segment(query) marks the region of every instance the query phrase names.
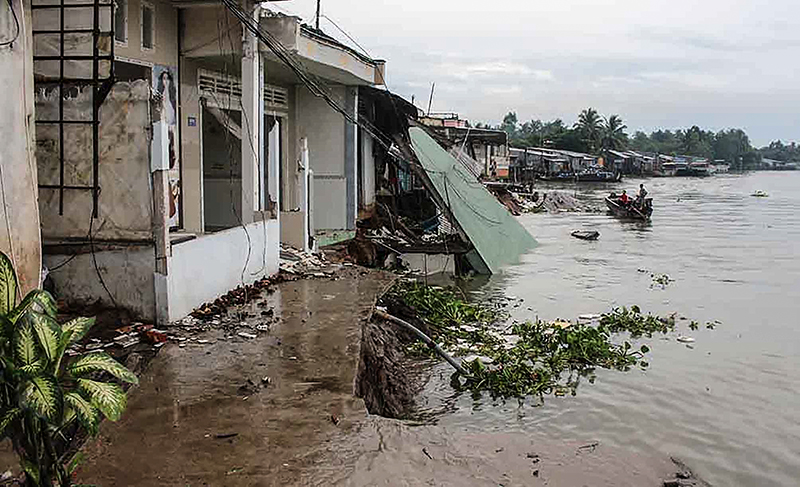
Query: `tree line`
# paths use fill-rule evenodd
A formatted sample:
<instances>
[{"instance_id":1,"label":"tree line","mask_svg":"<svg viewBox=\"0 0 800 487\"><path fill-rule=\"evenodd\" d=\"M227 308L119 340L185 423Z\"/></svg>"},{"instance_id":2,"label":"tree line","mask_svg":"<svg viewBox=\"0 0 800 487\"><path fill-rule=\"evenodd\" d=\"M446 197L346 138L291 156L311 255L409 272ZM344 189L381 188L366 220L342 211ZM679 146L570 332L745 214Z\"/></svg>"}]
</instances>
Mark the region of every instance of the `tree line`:
<instances>
[{"instance_id":1,"label":"tree line","mask_svg":"<svg viewBox=\"0 0 800 487\"><path fill-rule=\"evenodd\" d=\"M630 150L668 155L682 155L707 158L711 160L724 160L735 169L754 169L760 166L762 157L784 161L800 161L800 146L794 143L786 145L779 140L761 149L754 149L746 132L741 129L722 130L717 132L702 129L695 125L688 129L668 130L658 130L648 133L637 131L631 136L626 132L627 126L619 115L604 116L591 107L580 112L577 121L570 127L559 118L549 122L535 119L521 123L515 111L507 113L500 125L495 127L479 123L475 128L491 128L505 131L508 135L510 144L516 147L542 147L601 155L610 150Z\"/></svg>"}]
</instances>

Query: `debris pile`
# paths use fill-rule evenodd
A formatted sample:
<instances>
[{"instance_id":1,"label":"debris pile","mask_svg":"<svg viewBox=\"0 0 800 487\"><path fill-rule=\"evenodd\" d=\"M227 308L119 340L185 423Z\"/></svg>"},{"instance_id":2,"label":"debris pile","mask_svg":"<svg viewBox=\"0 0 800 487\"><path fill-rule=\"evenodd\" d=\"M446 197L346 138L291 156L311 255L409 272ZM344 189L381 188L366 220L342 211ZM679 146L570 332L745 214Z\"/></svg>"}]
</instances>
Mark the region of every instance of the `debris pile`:
<instances>
[{"instance_id":1,"label":"debris pile","mask_svg":"<svg viewBox=\"0 0 800 487\"><path fill-rule=\"evenodd\" d=\"M541 203L534 211L538 212L542 212L546 211L551 213L570 212L599 213L603 211L601 208L590 205L581 201L577 198L569 194L562 192L551 192L541 195L542 202L533 197L533 203ZM534 193L534 197L539 195Z\"/></svg>"},{"instance_id":2,"label":"debris pile","mask_svg":"<svg viewBox=\"0 0 800 487\"><path fill-rule=\"evenodd\" d=\"M710 487L711 484L700 478L683 462L671 456L672 461L678 469L673 478L664 480L663 485L665 487Z\"/></svg>"},{"instance_id":3,"label":"debris pile","mask_svg":"<svg viewBox=\"0 0 800 487\"><path fill-rule=\"evenodd\" d=\"M328 277L334 274L331 264L327 261L324 254L309 254L288 246L281 246L280 257L280 271L292 276L321 278Z\"/></svg>"}]
</instances>

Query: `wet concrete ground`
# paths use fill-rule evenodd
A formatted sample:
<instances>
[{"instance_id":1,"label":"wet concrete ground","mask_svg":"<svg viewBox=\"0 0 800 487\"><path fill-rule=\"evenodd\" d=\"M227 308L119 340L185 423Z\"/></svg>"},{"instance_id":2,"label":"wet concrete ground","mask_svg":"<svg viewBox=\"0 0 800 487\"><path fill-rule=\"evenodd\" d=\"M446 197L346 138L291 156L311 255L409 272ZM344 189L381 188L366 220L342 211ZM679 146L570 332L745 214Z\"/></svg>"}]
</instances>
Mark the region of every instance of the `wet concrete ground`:
<instances>
[{"instance_id":1,"label":"wet concrete ground","mask_svg":"<svg viewBox=\"0 0 800 487\"><path fill-rule=\"evenodd\" d=\"M364 404L353 396L353 381L356 374L362 320L366 318L376 297L390 281L390 275L349 269L339 280L304 280L282 284L269 299L280 319L269 333L252 340L240 338L221 340L225 333L219 330L197 337L214 343L166 347L150 365L138 388L130 392L128 409L120 423L105 422L97 439L90 440L85 449L88 459L78 474L82 483L106 486L294 485L303 470L314 464L314 449L365 416ZM269 377L268 386L261 381Z\"/></svg>"},{"instance_id":2,"label":"wet concrete ground","mask_svg":"<svg viewBox=\"0 0 800 487\"><path fill-rule=\"evenodd\" d=\"M285 282L268 299L279 318L269 333L254 339L233 338L221 329L196 336L194 342L165 347L149 366L138 387L129 392L129 408L119 423L104 422L99 437L89 440L84 449L86 459L78 472L79 484L101 486L373 486L542 486L660 486L674 469L667 458L644 458L584 439L564 443L541 436L504 431L454 430L369 416L361 400L353 397L362 326L377 295L390 283L392 275L345 268L332 279Z\"/></svg>"}]
</instances>

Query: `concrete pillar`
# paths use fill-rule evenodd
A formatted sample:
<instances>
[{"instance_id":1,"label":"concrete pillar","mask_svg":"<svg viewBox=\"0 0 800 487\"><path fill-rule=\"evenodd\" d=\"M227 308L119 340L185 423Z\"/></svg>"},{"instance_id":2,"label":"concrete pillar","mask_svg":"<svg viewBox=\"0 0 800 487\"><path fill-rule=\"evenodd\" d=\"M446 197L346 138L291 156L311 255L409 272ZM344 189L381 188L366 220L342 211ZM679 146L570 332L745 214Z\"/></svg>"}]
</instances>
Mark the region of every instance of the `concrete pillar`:
<instances>
[{"instance_id":1,"label":"concrete pillar","mask_svg":"<svg viewBox=\"0 0 800 487\"><path fill-rule=\"evenodd\" d=\"M197 63L193 60L184 57L181 62L181 72L179 77L181 89L181 121L182 152L181 161L183 198L182 196L184 230L193 233L203 233L204 229L203 180L203 174L201 144L202 130L201 108L197 83Z\"/></svg>"},{"instance_id":2,"label":"concrete pillar","mask_svg":"<svg viewBox=\"0 0 800 487\"><path fill-rule=\"evenodd\" d=\"M41 243L38 195L37 168L35 158L35 132L34 99L30 5L28 0L12 0L10 5L5 1L0 9L0 39L15 42L0 47L0 134L0 249L11 258L17 272L22 296L39 285L41 266ZM19 26L19 31L11 10L16 14Z\"/></svg>"},{"instance_id":3,"label":"concrete pillar","mask_svg":"<svg viewBox=\"0 0 800 487\"><path fill-rule=\"evenodd\" d=\"M345 167L346 189L346 202L347 206L346 215L347 230L354 230L356 227L356 220L358 212L358 156L357 152L358 148L358 132L357 125L349 120L345 120ZM352 116L354 120L358 120L358 87L348 87L345 91L346 104L345 108L348 114Z\"/></svg>"},{"instance_id":4,"label":"concrete pillar","mask_svg":"<svg viewBox=\"0 0 800 487\"><path fill-rule=\"evenodd\" d=\"M155 321L158 326L163 326L169 324L169 288L168 284L169 264L169 259L171 255L171 247L169 233L169 167L168 128L166 123L160 121L153 124L153 138L151 144L151 180L153 207L152 225L155 250L154 292L155 298Z\"/></svg>"},{"instance_id":5,"label":"concrete pillar","mask_svg":"<svg viewBox=\"0 0 800 487\"><path fill-rule=\"evenodd\" d=\"M259 198L259 182L257 178L261 144L260 139L262 93L261 58L258 47L260 41L245 28L243 38L242 79L242 145L241 149L242 165L242 208L240 216L243 224L253 223L255 211L261 210L258 206ZM253 10L253 15L258 23L260 15L260 7L256 6ZM249 2L245 1L245 9Z\"/></svg>"}]
</instances>

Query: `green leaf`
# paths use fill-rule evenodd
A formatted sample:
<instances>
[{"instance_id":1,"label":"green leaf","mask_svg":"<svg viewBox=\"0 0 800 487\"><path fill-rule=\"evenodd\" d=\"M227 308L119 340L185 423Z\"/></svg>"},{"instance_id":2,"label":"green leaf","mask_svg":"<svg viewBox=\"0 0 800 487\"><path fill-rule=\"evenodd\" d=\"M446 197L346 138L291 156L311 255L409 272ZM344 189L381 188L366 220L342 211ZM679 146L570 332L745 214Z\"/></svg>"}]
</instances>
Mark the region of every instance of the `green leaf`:
<instances>
[{"instance_id":1,"label":"green leaf","mask_svg":"<svg viewBox=\"0 0 800 487\"><path fill-rule=\"evenodd\" d=\"M60 416L63 402L62 401L61 391L55 379L49 376L40 376L30 379L24 388L21 395L21 401L24 406L32 410L38 415L50 421L54 420Z\"/></svg>"},{"instance_id":2,"label":"green leaf","mask_svg":"<svg viewBox=\"0 0 800 487\"><path fill-rule=\"evenodd\" d=\"M16 296L18 281L11 261L4 252L0 252L0 315L8 315L13 308L16 301Z\"/></svg>"},{"instance_id":3,"label":"green leaf","mask_svg":"<svg viewBox=\"0 0 800 487\"><path fill-rule=\"evenodd\" d=\"M26 475L29 479L33 481L33 485L40 485L40 479L41 477L39 467L34 463L23 459L21 461L21 465Z\"/></svg>"},{"instance_id":4,"label":"green leaf","mask_svg":"<svg viewBox=\"0 0 800 487\"><path fill-rule=\"evenodd\" d=\"M123 390L116 384L106 383L85 379L78 379L78 387L91 398L91 404L100 410L106 417L112 421L118 421L127 406L127 397Z\"/></svg>"},{"instance_id":5,"label":"green leaf","mask_svg":"<svg viewBox=\"0 0 800 487\"><path fill-rule=\"evenodd\" d=\"M62 332L64 335L68 335L68 344L72 344L82 339L95 324L95 318L78 317L62 325Z\"/></svg>"},{"instance_id":6,"label":"green leaf","mask_svg":"<svg viewBox=\"0 0 800 487\"><path fill-rule=\"evenodd\" d=\"M65 393L64 400L65 404L74 411L77 418L80 423L90 434L95 435L97 432L97 427L100 419L98 409L82 396L75 392Z\"/></svg>"},{"instance_id":7,"label":"green leaf","mask_svg":"<svg viewBox=\"0 0 800 487\"><path fill-rule=\"evenodd\" d=\"M29 293L17 307L10 312L8 317L12 323L16 323L20 317L31 311L37 311L53 318L57 315L57 306L52 296L49 292L42 290L34 290ZM34 308L38 305L38 309Z\"/></svg>"},{"instance_id":8,"label":"green leaf","mask_svg":"<svg viewBox=\"0 0 800 487\"><path fill-rule=\"evenodd\" d=\"M138 384L138 380L136 376L126 368L107 354L103 352L97 352L85 355L71 363L67 369L70 374L76 377L80 377L86 374L100 371L106 372L123 381L133 384Z\"/></svg>"},{"instance_id":9,"label":"green leaf","mask_svg":"<svg viewBox=\"0 0 800 487\"><path fill-rule=\"evenodd\" d=\"M642 345L640 351L645 354L650 352L650 348L648 346L644 345Z\"/></svg>"},{"instance_id":10,"label":"green leaf","mask_svg":"<svg viewBox=\"0 0 800 487\"><path fill-rule=\"evenodd\" d=\"M45 355L48 362L53 362L58 359L59 343L62 333L61 328L53 318L43 314L35 312L31 314L31 322L39 343Z\"/></svg>"},{"instance_id":11,"label":"green leaf","mask_svg":"<svg viewBox=\"0 0 800 487\"><path fill-rule=\"evenodd\" d=\"M68 475L72 475L76 471L80 464L84 462L86 457L83 452L77 452L66 466L66 470Z\"/></svg>"},{"instance_id":12,"label":"green leaf","mask_svg":"<svg viewBox=\"0 0 800 487\"><path fill-rule=\"evenodd\" d=\"M4 437L6 430L13 421L22 414L22 410L18 408L14 408L5 413L5 414L0 422L0 438Z\"/></svg>"},{"instance_id":13,"label":"green leaf","mask_svg":"<svg viewBox=\"0 0 800 487\"><path fill-rule=\"evenodd\" d=\"M44 368L44 363L38 351L36 343L35 336L32 326L27 323L17 328L14 338L14 347L17 365L20 370L25 374L32 375L37 373Z\"/></svg>"}]
</instances>

